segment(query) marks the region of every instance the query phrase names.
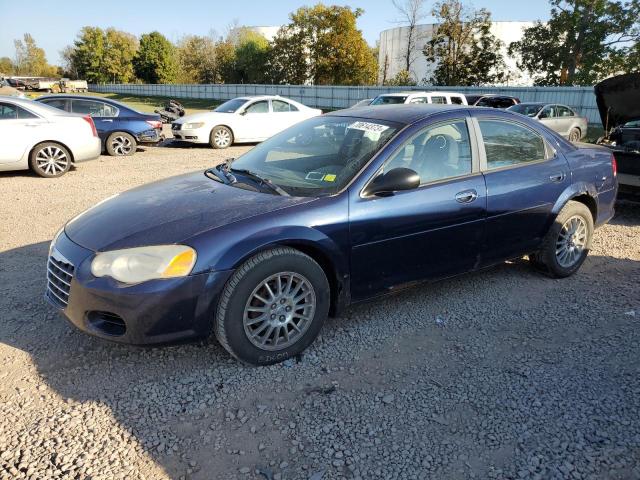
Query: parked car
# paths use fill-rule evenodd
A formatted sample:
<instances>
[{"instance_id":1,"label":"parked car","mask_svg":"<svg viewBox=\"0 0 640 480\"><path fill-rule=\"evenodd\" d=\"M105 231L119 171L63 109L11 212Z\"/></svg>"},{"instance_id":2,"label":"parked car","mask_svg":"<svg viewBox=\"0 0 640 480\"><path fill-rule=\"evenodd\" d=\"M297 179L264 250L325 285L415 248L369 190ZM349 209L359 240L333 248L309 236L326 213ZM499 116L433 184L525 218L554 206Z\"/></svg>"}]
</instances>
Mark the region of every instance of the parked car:
<instances>
[{"instance_id":1,"label":"parked car","mask_svg":"<svg viewBox=\"0 0 640 480\"><path fill-rule=\"evenodd\" d=\"M507 110L533 118L539 121L552 130L558 133L572 142L578 142L587 135L588 122L587 118L579 116L573 109L567 106L559 104L533 103L521 103L508 108Z\"/></svg>"},{"instance_id":2,"label":"parked car","mask_svg":"<svg viewBox=\"0 0 640 480\"><path fill-rule=\"evenodd\" d=\"M208 170L175 177L122 193L99 204L68 223L52 241L46 297L79 329L101 338L133 344L167 343L205 337L213 331L223 346L238 359L251 364L272 364L300 353L315 340L328 313L420 281L432 281L498 264L525 255L554 278L575 274L587 256L595 228L611 219L617 188L614 159L605 147L572 144L527 117L499 110L448 106L409 105L342 110L307 120L281 132L238 158Z\"/></svg>"},{"instance_id":3,"label":"parked car","mask_svg":"<svg viewBox=\"0 0 640 480\"><path fill-rule=\"evenodd\" d=\"M521 103L519 99L515 97L505 95L493 94L483 94L481 95L465 95L469 105L485 107L505 109L517 104Z\"/></svg>"},{"instance_id":4,"label":"parked car","mask_svg":"<svg viewBox=\"0 0 640 480\"><path fill-rule=\"evenodd\" d=\"M232 99L224 103L212 111L188 115L181 118L172 123L172 133L175 140L203 144L209 144L216 149L224 149L235 143L260 142L301 121L322 114L321 110L308 107L291 99L278 96L251 96Z\"/></svg>"},{"instance_id":5,"label":"parked car","mask_svg":"<svg viewBox=\"0 0 640 480\"><path fill-rule=\"evenodd\" d=\"M601 82L595 86L596 99L605 135L597 142L608 147L615 152L618 168L618 180L623 192L636 194L640 193L640 74L634 73L610 78Z\"/></svg>"},{"instance_id":6,"label":"parked car","mask_svg":"<svg viewBox=\"0 0 640 480\"><path fill-rule=\"evenodd\" d=\"M415 92L405 92L381 94L371 101L370 105L407 104L423 103L430 104L450 104L467 105L466 97L462 94L442 91L434 92L423 92L419 91Z\"/></svg>"},{"instance_id":7,"label":"parked car","mask_svg":"<svg viewBox=\"0 0 640 480\"><path fill-rule=\"evenodd\" d=\"M139 112L120 102L108 99L83 95L49 95L40 97L35 101L69 112L90 116L94 121L104 149L110 156L127 156L135 154L138 144L156 144L164 139L162 132L162 123L159 115Z\"/></svg>"},{"instance_id":8,"label":"parked car","mask_svg":"<svg viewBox=\"0 0 640 480\"><path fill-rule=\"evenodd\" d=\"M71 166L80 162L97 158L100 154L100 141L91 117L68 114L31 100L10 96L0 96L0 171L23 170L31 169L36 174L43 177L58 177L67 172Z\"/></svg>"}]
</instances>

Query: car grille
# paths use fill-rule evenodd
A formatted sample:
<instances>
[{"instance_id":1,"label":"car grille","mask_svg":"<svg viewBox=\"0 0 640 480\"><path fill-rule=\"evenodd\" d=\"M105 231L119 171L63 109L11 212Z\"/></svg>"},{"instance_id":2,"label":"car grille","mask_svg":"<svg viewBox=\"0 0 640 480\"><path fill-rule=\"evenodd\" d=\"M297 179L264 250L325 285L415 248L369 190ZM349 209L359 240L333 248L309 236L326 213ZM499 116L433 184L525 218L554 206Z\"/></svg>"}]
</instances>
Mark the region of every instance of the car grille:
<instances>
[{"instance_id":1,"label":"car grille","mask_svg":"<svg viewBox=\"0 0 640 480\"><path fill-rule=\"evenodd\" d=\"M70 286L74 271L74 266L58 252L54 250L48 260L47 269L47 295L51 300L62 308L67 307L70 291Z\"/></svg>"},{"instance_id":2,"label":"car grille","mask_svg":"<svg viewBox=\"0 0 640 480\"><path fill-rule=\"evenodd\" d=\"M173 123L171 128L173 129L171 130L176 130L176 131L181 129L181 124L177 123Z\"/></svg>"}]
</instances>

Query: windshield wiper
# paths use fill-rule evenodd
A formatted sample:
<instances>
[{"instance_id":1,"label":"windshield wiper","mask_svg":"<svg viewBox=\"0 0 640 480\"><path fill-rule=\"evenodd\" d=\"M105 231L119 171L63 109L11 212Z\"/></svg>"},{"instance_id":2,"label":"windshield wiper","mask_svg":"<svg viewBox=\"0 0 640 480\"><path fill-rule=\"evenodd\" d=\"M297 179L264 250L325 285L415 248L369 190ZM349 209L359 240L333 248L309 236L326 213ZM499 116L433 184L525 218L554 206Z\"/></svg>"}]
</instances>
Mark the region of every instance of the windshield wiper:
<instances>
[{"instance_id":1,"label":"windshield wiper","mask_svg":"<svg viewBox=\"0 0 640 480\"><path fill-rule=\"evenodd\" d=\"M228 169L234 173L239 173L251 178L256 181L261 185L265 185L275 192L282 196L290 196L286 191L266 178L261 177L260 175L254 172L247 169L237 169L232 167Z\"/></svg>"},{"instance_id":2,"label":"windshield wiper","mask_svg":"<svg viewBox=\"0 0 640 480\"><path fill-rule=\"evenodd\" d=\"M216 166L205 171L205 176L214 180L219 181L224 184L230 185L236 182L235 177L229 173L228 164L235 159L231 158L226 160L222 163Z\"/></svg>"}]
</instances>

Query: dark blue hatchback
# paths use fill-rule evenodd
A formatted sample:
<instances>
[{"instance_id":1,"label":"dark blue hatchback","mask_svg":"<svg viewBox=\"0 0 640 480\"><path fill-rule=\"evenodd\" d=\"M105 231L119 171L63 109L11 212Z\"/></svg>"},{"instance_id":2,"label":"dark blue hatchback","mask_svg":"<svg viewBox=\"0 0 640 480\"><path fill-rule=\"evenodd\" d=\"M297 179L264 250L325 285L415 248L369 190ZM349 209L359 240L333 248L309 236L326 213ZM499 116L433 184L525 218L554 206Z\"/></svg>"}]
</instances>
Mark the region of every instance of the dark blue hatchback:
<instances>
[{"instance_id":1,"label":"dark blue hatchback","mask_svg":"<svg viewBox=\"0 0 640 480\"><path fill-rule=\"evenodd\" d=\"M517 114L490 109L449 106L403 105L345 110L307 120L267 140L239 158L201 173L192 173L143 186L108 199L68 223L53 240L48 265L47 299L64 313L77 328L105 339L135 344L156 344L203 338L214 333L222 345L237 358L252 364L271 364L301 352L316 338L328 313L335 314L344 307L422 281L431 281L499 264L508 259L528 255L532 263L554 278L575 274L587 256L595 228L612 218L617 186L615 160L605 148L573 145L542 125Z\"/></svg>"},{"instance_id":2,"label":"dark blue hatchback","mask_svg":"<svg viewBox=\"0 0 640 480\"><path fill-rule=\"evenodd\" d=\"M161 119L159 115L143 113L136 111L124 104L113 100L83 95L50 95L41 97L36 100L64 111L89 115L93 118L98 134L102 141L103 148L110 156L126 156L134 154L138 144L155 144L163 140Z\"/></svg>"}]
</instances>

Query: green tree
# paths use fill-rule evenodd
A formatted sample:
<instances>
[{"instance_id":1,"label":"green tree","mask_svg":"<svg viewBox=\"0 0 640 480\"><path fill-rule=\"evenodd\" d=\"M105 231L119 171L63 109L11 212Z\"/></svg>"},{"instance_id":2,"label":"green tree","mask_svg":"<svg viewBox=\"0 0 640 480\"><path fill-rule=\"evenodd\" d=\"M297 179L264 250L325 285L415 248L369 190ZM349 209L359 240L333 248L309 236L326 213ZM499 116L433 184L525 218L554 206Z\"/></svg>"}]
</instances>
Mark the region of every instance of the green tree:
<instances>
[{"instance_id":1,"label":"green tree","mask_svg":"<svg viewBox=\"0 0 640 480\"><path fill-rule=\"evenodd\" d=\"M321 85L358 85L375 83L377 74L377 61L356 25L357 18L365 11L347 7L318 4L312 7L302 7L290 15L290 24L281 28L272 45L270 63L275 82L282 83L299 84L309 82Z\"/></svg>"},{"instance_id":2,"label":"green tree","mask_svg":"<svg viewBox=\"0 0 640 480\"><path fill-rule=\"evenodd\" d=\"M136 76L140 79L148 83L157 84L173 83L177 77L177 68L175 47L165 36L155 30L154 32L141 35L139 49L133 61L134 69Z\"/></svg>"},{"instance_id":3,"label":"green tree","mask_svg":"<svg viewBox=\"0 0 640 480\"><path fill-rule=\"evenodd\" d=\"M180 83L216 83L218 75L216 60L216 44L210 37L190 35L181 39L177 47L177 55L180 69L179 80Z\"/></svg>"},{"instance_id":4,"label":"green tree","mask_svg":"<svg viewBox=\"0 0 640 480\"><path fill-rule=\"evenodd\" d=\"M234 78L229 80L238 83L252 83L256 84L269 82L268 77L267 67L270 51L269 53L270 46L268 40L262 35L247 28L241 28L237 35L237 44L235 48L235 73Z\"/></svg>"},{"instance_id":5,"label":"green tree","mask_svg":"<svg viewBox=\"0 0 640 480\"><path fill-rule=\"evenodd\" d=\"M511 44L509 48L510 54L520 56L518 67L530 73L537 85L591 85L601 79L616 73L627 71L629 62L624 61L626 55L633 55L633 48L630 44L638 41L639 37L638 19L640 14L640 2L636 0L621 1L605 0L551 0L551 19L546 23L538 22L532 27L525 29L522 39Z\"/></svg>"},{"instance_id":6,"label":"green tree","mask_svg":"<svg viewBox=\"0 0 640 480\"><path fill-rule=\"evenodd\" d=\"M126 32L119 31L113 28L108 28L105 32L105 49L104 56L102 60L108 81L112 81L116 83L128 83L135 79L135 75L133 65L133 61L138 49L138 41L135 36Z\"/></svg>"},{"instance_id":7,"label":"green tree","mask_svg":"<svg viewBox=\"0 0 640 480\"><path fill-rule=\"evenodd\" d=\"M384 85L391 86L415 86L416 82L411 75L407 70L401 70L393 77L385 82Z\"/></svg>"},{"instance_id":8,"label":"green tree","mask_svg":"<svg viewBox=\"0 0 640 480\"><path fill-rule=\"evenodd\" d=\"M237 81L236 64L236 48L230 39L216 41L214 49L216 61L214 75L214 83L233 83Z\"/></svg>"},{"instance_id":9,"label":"green tree","mask_svg":"<svg viewBox=\"0 0 640 480\"><path fill-rule=\"evenodd\" d=\"M432 12L438 24L432 37L424 46L423 52L427 60L435 63L436 67L431 77L422 81L436 85L469 86L501 83L506 77L506 68L501 51L503 44L490 32L491 24L491 14L485 9L473 10L464 6L461 0L445 0L436 4Z\"/></svg>"},{"instance_id":10,"label":"green tree","mask_svg":"<svg viewBox=\"0 0 640 480\"><path fill-rule=\"evenodd\" d=\"M8 57L1 57L0 60L0 75L11 75L13 74L15 70L13 61Z\"/></svg>"},{"instance_id":11,"label":"green tree","mask_svg":"<svg viewBox=\"0 0 640 480\"><path fill-rule=\"evenodd\" d=\"M48 64L44 50L38 47L34 39L29 33L25 33L22 39L14 40L15 52L14 72L18 75L49 76L57 76L57 67Z\"/></svg>"}]
</instances>

